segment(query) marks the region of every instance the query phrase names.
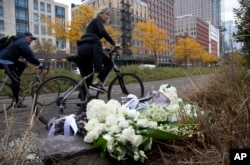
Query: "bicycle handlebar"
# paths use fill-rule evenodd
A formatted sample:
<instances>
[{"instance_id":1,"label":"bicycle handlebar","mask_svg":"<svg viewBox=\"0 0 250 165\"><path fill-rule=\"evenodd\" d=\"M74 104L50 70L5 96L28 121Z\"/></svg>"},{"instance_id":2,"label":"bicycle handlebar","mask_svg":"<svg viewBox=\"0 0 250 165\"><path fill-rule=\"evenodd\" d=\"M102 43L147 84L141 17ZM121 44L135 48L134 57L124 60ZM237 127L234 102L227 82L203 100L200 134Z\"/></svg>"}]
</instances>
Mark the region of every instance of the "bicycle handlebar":
<instances>
[{"instance_id":1,"label":"bicycle handlebar","mask_svg":"<svg viewBox=\"0 0 250 165\"><path fill-rule=\"evenodd\" d=\"M34 75L38 76L36 75L45 76L49 73L50 67L44 67L42 68L37 68L36 67L35 72L27 73L23 73L23 75ZM45 72L43 71L46 70Z\"/></svg>"},{"instance_id":2,"label":"bicycle handlebar","mask_svg":"<svg viewBox=\"0 0 250 165\"><path fill-rule=\"evenodd\" d=\"M36 73L39 75L45 76L49 73L50 67L45 67L41 68L37 68L36 70ZM39 70L41 71L37 73L37 70ZM41 74L45 71L43 70L46 70L44 74Z\"/></svg>"}]
</instances>

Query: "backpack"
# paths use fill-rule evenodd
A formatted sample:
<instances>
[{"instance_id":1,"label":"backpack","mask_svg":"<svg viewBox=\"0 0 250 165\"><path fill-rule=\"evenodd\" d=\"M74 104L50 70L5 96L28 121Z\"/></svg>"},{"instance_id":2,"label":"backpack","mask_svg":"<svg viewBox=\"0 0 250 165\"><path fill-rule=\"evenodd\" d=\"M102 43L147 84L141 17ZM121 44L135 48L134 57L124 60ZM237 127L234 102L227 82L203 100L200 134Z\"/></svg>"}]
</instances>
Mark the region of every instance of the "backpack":
<instances>
[{"instance_id":1,"label":"backpack","mask_svg":"<svg viewBox=\"0 0 250 165\"><path fill-rule=\"evenodd\" d=\"M20 37L18 36L13 35L10 35L6 36L0 39L0 50L1 50L7 47L14 41Z\"/></svg>"}]
</instances>

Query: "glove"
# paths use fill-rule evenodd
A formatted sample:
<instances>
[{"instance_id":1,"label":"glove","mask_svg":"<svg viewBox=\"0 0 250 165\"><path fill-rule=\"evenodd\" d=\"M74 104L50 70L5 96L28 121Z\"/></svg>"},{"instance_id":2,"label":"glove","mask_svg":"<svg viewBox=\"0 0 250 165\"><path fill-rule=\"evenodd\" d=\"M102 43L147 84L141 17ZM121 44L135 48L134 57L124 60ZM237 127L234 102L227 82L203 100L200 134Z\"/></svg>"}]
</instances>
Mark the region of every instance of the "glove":
<instances>
[{"instance_id":1,"label":"glove","mask_svg":"<svg viewBox=\"0 0 250 165\"><path fill-rule=\"evenodd\" d=\"M46 67L41 63L35 67L38 69L42 69Z\"/></svg>"}]
</instances>

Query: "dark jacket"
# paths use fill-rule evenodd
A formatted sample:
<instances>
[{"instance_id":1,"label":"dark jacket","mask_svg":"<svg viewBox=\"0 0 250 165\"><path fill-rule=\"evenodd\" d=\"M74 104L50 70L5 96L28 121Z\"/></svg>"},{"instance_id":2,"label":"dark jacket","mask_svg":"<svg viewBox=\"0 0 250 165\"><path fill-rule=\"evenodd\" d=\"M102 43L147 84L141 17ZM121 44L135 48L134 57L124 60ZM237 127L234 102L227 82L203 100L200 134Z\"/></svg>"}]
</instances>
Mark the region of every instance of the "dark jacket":
<instances>
[{"instance_id":1,"label":"dark jacket","mask_svg":"<svg viewBox=\"0 0 250 165\"><path fill-rule=\"evenodd\" d=\"M20 38L16 40L9 46L5 48L0 51L0 59L10 60L11 61L15 64L19 59L21 57L25 58L27 61L36 66L40 64L40 62L36 55L33 52L30 47L29 43L24 36L20 36Z\"/></svg>"},{"instance_id":2,"label":"dark jacket","mask_svg":"<svg viewBox=\"0 0 250 165\"><path fill-rule=\"evenodd\" d=\"M99 16L98 16L92 20L88 25L86 29L86 33L90 33L94 34L100 39L105 38L105 40L106 40L113 45L115 45L115 44L114 40L113 40L105 29L103 19Z\"/></svg>"}]
</instances>

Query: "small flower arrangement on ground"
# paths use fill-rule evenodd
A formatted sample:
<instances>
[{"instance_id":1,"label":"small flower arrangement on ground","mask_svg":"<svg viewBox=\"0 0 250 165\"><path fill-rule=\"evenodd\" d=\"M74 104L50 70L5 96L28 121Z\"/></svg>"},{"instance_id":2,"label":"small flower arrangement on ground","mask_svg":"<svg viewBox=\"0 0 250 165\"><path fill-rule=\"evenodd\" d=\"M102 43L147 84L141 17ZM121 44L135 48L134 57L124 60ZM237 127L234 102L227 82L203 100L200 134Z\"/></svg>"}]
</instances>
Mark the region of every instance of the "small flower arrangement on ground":
<instances>
[{"instance_id":1,"label":"small flower arrangement on ground","mask_svg":"<svg viewBox=\"0 0 250 165\"><path fill-rule=\"evenodd\" d=\"M150 150L153 140L173 140L188 136L192 136L193 131L196 127L194 120L196 116L196 110L193 105L185 103L179 98L178 99L176 88L167 84L165 84L160 86L159 91L163 93L170 101L168 105L157 104L153 102L144 109L140 111L126 107L116 100L111 100L106 103L103 100L95 99L88 103L86 112L87 120L85 127L87 133L84 139L85 142L92 143L95 148L101 148L101 154L103 157L107 153L112 157L118 160L124 160L127 156L131 156L136 161L140 160L142 163L147 157L144 151ZM181 120L183 116L187 116L185 122Z\"/></svg>"}]
</instances>

